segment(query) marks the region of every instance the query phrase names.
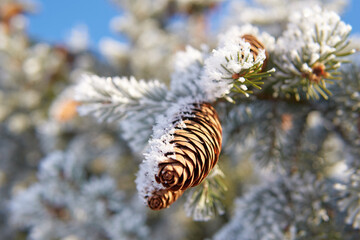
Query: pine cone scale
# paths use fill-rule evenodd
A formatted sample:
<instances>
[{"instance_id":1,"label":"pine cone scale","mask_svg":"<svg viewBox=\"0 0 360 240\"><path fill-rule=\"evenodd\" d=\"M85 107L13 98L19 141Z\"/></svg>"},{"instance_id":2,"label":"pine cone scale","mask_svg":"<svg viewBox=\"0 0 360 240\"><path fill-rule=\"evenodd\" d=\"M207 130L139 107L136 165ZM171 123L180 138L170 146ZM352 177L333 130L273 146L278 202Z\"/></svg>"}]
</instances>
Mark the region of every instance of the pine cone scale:
<instances>
[{"instance_id":1,"label":"pine cone scale","mask_svg":"<svg viewBox=\"0 0 360 240\"><path fill-rule=\"evenodd\" d=\"M191 120L191 124L195 127L199 129L201 129L206 130L206 131L211 133L211 135L216 135L219 139L218 133L215 129L208 125L210 124L201 119L196 119L198 120L193 119L195 120Z\"/></svg>"},{"instance_id":2,"label":"pine cone scale","mask_svg":"<svg viewBox=\"0 0 360 240\"><path fill-rule=\"evenodd\" d=\"M175 154L173 156L175 161L179 162L184 166L186 166L187 162L186 164L186 158L185 160L183 156L187 154L185 153L180 149L178 148L175 149Z\"/></svg>"},{"instance_id":3,"label":"pine cone scale","mask_svg":"<svg viewBox=\"0 0 360 240\"><path fill-rule=\"evenodd\" d=\"M191 161L193 160L191 159L196 159L196 158L195 154L196 155L198 154L195 148L191 143L187 142L179 141L181 142L177 142L176 146L180 148L183 148L186 152L186 153ZM196 161L194 161L194 162L196 166Z\"/></svg>"},{"instance_id":4,"label":"pine cone scale","mask_svg":"<svg viewBox=\"0 0 360 240\"><path fill-rule=\"evenodd\" d=\"M201 126L198 127L194 126L190 126L186 128L183 129L190 131L188 132L193 133L200 139L205 139L209 141L212 141L212 135L206 128L202 128Z\"/></svg>"},{"instance_id":5,"label":"pine cone scale","mask_svg":"<svg viewBox=\"0 0 360 240\"><path fill-rule=\"evenodd\" d=\"M194 136L190 133L187 131L183 129L178 129L180 130L176 130L176 133L185 137L186 139L187 137L189 141L200 141L200 143L202 143L201 140Z\"/></svg>"}]
</instances>

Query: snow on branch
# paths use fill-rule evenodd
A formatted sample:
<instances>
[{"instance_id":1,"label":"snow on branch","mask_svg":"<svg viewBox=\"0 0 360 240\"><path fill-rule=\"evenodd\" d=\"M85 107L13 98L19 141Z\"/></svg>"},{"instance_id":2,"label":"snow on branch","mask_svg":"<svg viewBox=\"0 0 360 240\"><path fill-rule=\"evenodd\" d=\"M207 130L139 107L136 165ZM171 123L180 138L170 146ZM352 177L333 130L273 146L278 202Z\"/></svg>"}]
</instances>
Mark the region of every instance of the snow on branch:
<instances>
[{"instance_id":1,"label":"snow on branch","mask_svg":"<svg viewBox=\"0 0 360 240\"><path fill-rule=\"evenodd\" d=\"M308 98L319 99L320 95L326 100L331 93L328 89L328 84L341 79L340 74L337 70L344 61L342 57L352 54L356 50L347 50L349 43L348 37L351 30L351 26L344 23L336 13L322 9L318 6L315 7L304 9L303 11L294 13L290 20L287 29L277 41L275 49L275 64L278 71L274 76L277 82L274 87L277 94L294 94L298 101L303 94Z\"/></svg>"},{"instance_id":2,"label":"snow on branch","mask_svg":"<svg viewBox=\"0 0 360 240\"><path fill-rule=\"evenodd\" d=\"M100 121L113 121L119 119L125 118L135 112L145 111L149 113L163 109L164 102L167 93L167 89L165 85L156 80L147 82L142 80L138 81L133 77L128 78L126 77L106 77L99 77L95 75L83 75L79 83L76 87L76 100L82 103L78 108L78 110L81 115L93 115Z\"/></svg>"},{"instance_id":3,"label":"snow on branch","mask_svg":"<svg viewBox=\"0 0 360 240\"><path fill-rule=\"evenodd\" d=\"M72 235L80 239L120 239L126 237L135 236L139 239L144 239L148 230L145 224L144 211L136 200L130 203L126 200L124 193L118 189L115 179L105 174L98 176L94 174L89 170L93 160L102 156L107 151L94 145L93 141L100 145L99 140L87 135L73 141L66 151L56 151L43 158L38 173L38 181L25 190L20 192L14 196L9 206L11 214L11 223L18 228L29 228L30 239L62 239ZM87 151L92 152L87 155Z\"/></svg>"},{"instance_id":4,"label":"snow on branch","mask_svg":"<svg viewBox=\"0 0 360 240\"><path fill-rule=\"evenodd\" d=\"M174 58L173 67L173 73L171 77L171 84L170 88L173 95L180 96L190 96L199 97L203 95L203 90L199 84L201 76L203 69L204 61L208 55L208 49L204 45L204 49L201 51L194 48L188 45L185 50L186 51L181 51L176 54Z\"/></svg>"},{"instance_id":5,"label":"snow on branch","mask_svg":"<svg viewBox=\"0 0 360 240\"><path fill-rule=\"evenodd\" d=\"M341 211L346 211L346 218L345 220L347 224L351 224L355 229L360 229L360 171L358 170L351 173L349 178L347 182L343 183L338 183L334 185L334 188L339 191L340 199L337 203Z\"/></svg>"},{"instance_id":6,"label":"snow on branch","mask_svg":"<svg viewBox=\"0 0 360 240\"><path fill-rule=\"evenodd\" d=\"M250 88L262 89L259 85L263 85L262 79L270 75L271 72L274 72L274 69L262 73L264 63L266 59L266 53L265 46L254 36L250 35L244 31L244 35L238 35L243 31L233 28L223 35L218 48L213 50L211 55L205 60L204 67L204 71L201 80L202 87L205 91L207 101L213 101L219 98L224 97L232 91L241 93L248 97L253 92Z\"/></svg>"},{"instance_id":7,"label":"snow on branch","mask_svg":"<svg viewBox=\"0 0 360 240\"><path fill-rule=\"evenodd\" d=\"M326 193L323 182L310 173L306 173L302 175L297 173L291 176L280 175L269 181L265 182L259 186L253 188L245 195L237 201L236 212L231 221L222 228L215 236L215 240L234 240L232 239L252 240L299 239L300 235L304 239L314 239L309 229L324 222L328 221L329 217L324 206Z\"/></svg>"}]
</instances>

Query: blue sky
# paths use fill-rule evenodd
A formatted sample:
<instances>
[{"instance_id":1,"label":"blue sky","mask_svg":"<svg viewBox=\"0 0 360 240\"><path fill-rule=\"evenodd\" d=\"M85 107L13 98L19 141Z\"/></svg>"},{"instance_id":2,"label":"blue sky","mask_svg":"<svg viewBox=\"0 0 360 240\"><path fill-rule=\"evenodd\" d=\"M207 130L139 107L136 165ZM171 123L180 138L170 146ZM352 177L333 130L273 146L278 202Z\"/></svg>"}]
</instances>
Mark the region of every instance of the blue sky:
<instances>
[{"instance_id":1,"label":"blue sky","mask_svg":"<svg viewBox=\"0 0 360 240\"><path fill-rule=\"evenodd\" d=\"M71 29L75 26L84 24L87 25L91 40L91 47L96 48L99 40L104 36L108 36L120 39L118 35L112 33L109 27L109 23L112 18L120 14L120 9L109 0L37 0L40 7L38 13L29 16L29 32L32 37L54 43L59 43L64 42ZM351 24L353 28L353 33L360 34L360 0L352 0L343 18L344 22Z\"/></svg>"},{"instance_id":2,"label":"blue sky","mask_svg":"<svg viewBox=\"0 0 360 240\"><path fill-rule=\"evenodd\" d=\"M37 13L29 15L29 34L36 39L48 41L54 43L59 43L63 42L69 34L71 29L75 26L80 25L87 25L91 40L92 47L95 47L101 37L106 36L119 37L110 31L109 23L112 18L120 14L120 9L108 0L37 0L39 7L39 9Z\"/></svg>"}]
</instances>

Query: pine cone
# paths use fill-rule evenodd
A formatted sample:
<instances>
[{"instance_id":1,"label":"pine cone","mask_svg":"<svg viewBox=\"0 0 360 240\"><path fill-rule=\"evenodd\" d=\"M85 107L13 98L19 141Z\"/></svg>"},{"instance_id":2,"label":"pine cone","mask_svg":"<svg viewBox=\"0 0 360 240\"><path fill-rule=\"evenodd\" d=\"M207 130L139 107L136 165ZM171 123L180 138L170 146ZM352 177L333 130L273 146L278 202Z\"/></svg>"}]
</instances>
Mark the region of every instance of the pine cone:
<instances>
[{"instance_id":1,"label":"pine cone","mask_svg":"<svg viewBox=\"0 0 360 240\"><path fill-rule=\"evenodd\" d=\"M181 119L185 126L178 121L175 125L174 139L170 143L174 144L174 151L166 153L167 160L159 163L159 170L155 178L157 182L162 184L166 189L172 191L185 190L188 188L196 186L202 182L217 162L221 150L222 130L216 111L210 104L206 103L200 104L193 104L190 111L186 113Z\"/></svg>"},{"instance_id":2,"label":"pine cone","mask_svg":"<svg viewBox=\"0 0 360 240\"><path fill-rule=\"evenodd\" d=\"M0 6L0 22L2 22L6 33L9 34L11 29L10 28L10 23L12 18L24 12L24 8L21 4L17 3L6 3Z\"/></svg>"},{"instance_id":3,"label":"pine cone","mask_svg":"<svg viewBox=\"0 0 360 240\"><path fill-rule=\"evenodd\" d=\"M12 17L13 18L15 16L24 12L24 8L21 4L17 3L5 3L7 4L3 4L0 9L0 20L3 21L8 24Z\"/></svg>"},{"instance_id":4,"label":"pine cone","mask_svg":"<svg viewBox=\"0 0 360 240\"><path fill-rule=\"evenodd\" d=\"M260 50L265 50L265 47L255 36L248 34L246 34L241 37L242 38L247 42L250 43L251 47L250 49L253 55L255 61ZM268 53L269 52L265 51L266 57L266 58L263 64L262 70L264 70L266 66L268 58Z\"/></svg>"},{"instance_id":5,"label":"pine cone","mask_svg":"<svg viewBox=\"0 0 360 240\"><path fill-rule=\"evenodd\" d=\"M148 198L148 206L153 210L160 210L168 207L178 199L183 193L183 191L181 190L177 191L159 190L154 192L151 194L153 195Z\"/></svg>"}]
</instances>

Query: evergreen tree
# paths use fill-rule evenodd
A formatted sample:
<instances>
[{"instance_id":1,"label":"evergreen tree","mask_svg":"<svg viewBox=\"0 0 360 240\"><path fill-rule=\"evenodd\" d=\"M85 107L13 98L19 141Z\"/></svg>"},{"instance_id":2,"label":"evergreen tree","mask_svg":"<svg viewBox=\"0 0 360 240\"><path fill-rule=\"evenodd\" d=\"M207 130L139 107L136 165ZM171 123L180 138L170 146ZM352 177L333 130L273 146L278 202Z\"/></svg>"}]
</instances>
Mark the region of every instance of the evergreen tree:
<instances>
[{"instance_id":1,"label":"evergreen tree","mask_svg":"<svg viewBox=\"0 0 360 240\"><path fill-rule=\"evenodd\" d=\"M61 46L31 40L26 33L26 15L34 11L36 5L29 1L5 0L0 3L0 214L1 239L205 239L277 240L282 239L360 239L360 74L359 39L351 36L351 27L339 17L348 2L341 0L274 0L270 1L210 0L112 0L121 10L121 14L110 22L111 28L128 38L126 43L108 38L101 39L99 48L103 58L88 49L86 30L76 28L67 43Z\"/></svg>"}]
</instances>

